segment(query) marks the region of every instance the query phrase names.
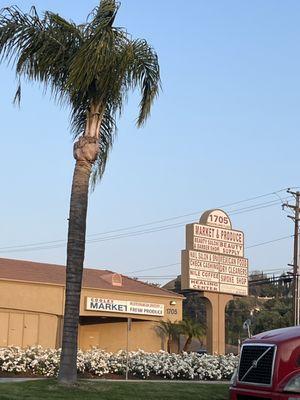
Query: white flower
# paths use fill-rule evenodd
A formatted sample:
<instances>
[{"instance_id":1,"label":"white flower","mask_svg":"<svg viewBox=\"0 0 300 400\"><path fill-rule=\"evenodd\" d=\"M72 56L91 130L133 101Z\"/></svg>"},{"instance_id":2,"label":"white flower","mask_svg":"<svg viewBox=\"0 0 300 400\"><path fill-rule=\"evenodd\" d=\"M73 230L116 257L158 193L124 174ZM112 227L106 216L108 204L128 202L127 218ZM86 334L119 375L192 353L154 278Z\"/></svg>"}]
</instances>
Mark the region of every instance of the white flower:
<instances>
[{"instance_id":1,"label":"white flower","mask_svg":"<svg viewBox=\"0 0 300 400\"><path fill-rule=\"evenodd\" d=\"M199 355L195 353L170 354L163 351L155 353L148 353L142 350L129 352L128 361L129 372L135 376L145 379L153 376L158 376L164 379L182 379L189 380L193 379L208 380L216 380L229 379L237 365L238 361L238 357L231 354L225 356L209 355ZM33 346L25 349L17 347L0 348L0 372L23 373L30 373L47 376L55 376L58 374L60 358L60 349L44 349L40 346ZM121 351L114 353L109 353L97 348L86 351L78 350L77 367L79 373L87 373L98 376L106 375L107 373L124 375L126 370L126 351Z\"/></svg>"}]
</instances>

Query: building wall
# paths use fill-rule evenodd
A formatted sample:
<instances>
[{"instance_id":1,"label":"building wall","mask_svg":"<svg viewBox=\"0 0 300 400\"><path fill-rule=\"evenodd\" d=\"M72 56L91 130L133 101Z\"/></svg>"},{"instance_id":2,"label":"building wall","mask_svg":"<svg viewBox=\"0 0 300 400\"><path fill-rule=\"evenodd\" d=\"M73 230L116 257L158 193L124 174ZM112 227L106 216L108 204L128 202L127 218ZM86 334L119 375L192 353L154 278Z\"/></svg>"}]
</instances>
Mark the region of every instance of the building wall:
<instances>
[{"instance_id":1,"label":"building wall","mask_svg":"<svg viewBox=\"0 0 300 400\"><path fill-rule=\"evenodd\" d=\"M24 312L16 310L6 310L0 309L0 347L15 346L25 347L35 345L40 345L46 348L55 348L59 338L59 321L57 316L48 314Z\"/></svg>"},{"instance_id":2,"label":"building wall","mask_svg":"<svg viewBox=\"0 0 300 400\"><path fill-rule=\"evenodd\" d=\"M79 335L79 347L85 350L94 347L98 347L109 352L115 352L121 350L125 350L127 347L127 322L122 322L118 323L107 323L91 325L86 325L80 326ZM132 321L131 329L128 333L128 347L130 351L135 351L141 349L150 352L155 352L166 348L166 340L159 335L157 331L157 322L153 321Z\"/></svg>"},{"instance_id":3,"label":"building wall","mask_svg":"<svg viewBox=\"0 0 300 400\"><path fill-rule=\"evenodd\" d=\"M79 326L79 347L86 349L96 346L108 351L115 351L126 348L127 322L121 322L124 318L133 317L138 321L133 321L131 331L129 335L129 348L133 350L142 349L146 351L157 351L164 348L166 342L157 334L156 327L160 319L178 321L182 319L182 299L164 296L157 296L120 292L112 290L100 290L84 288L82 292L80 311L80 316L91 318L96 317L98 323ZM61 342L62 323L64 302L64 287L57 285L0 280L0 347L11 346L19 346L24 347L32 345L39 345L52 348L59 347ZM86 300L88 296L107 299L140 301L154 303L165 304L165 313L164 317L149 316L86 310ZM120 322L109 323L109 318L120 318ZM99 317L105 317L105 323L99 323ZM173 300L177 301L175 305L169 304Z\"/></svg>"},{"instance_id":4,"label":"building wall","mask_svg":"<svg viewBox=\"0 0 300 400\"><path fill-rule=\"evenodd\" d=\"M40 312L50 314L59 315L63 315L64 289L62 286L54 285L40 284L12 281L0 280L0 308Z\"/></svg>"}]
</instances>

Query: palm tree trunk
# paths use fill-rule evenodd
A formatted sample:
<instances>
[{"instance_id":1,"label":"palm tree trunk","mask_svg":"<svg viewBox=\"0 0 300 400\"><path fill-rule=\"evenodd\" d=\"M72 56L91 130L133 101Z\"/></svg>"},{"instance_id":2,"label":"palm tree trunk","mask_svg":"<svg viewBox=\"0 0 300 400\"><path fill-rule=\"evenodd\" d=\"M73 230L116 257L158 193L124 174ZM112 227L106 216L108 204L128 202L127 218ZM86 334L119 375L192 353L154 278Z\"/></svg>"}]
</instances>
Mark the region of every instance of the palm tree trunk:
<instances>
[{"instance_id":1,"label":"palm tree trunk","mask_svg":"<svg viewBox=\"0 0 300 400\"><path fill-rule=\"evenodd\" d=\"M85 248L86 224L86 219L88 202L89 180L92 166L92 162L88 161L77 160L74 171L71 195L68 234L66 281L65 306L62 348L59 375L58 379L60 383L68 384L72 384L76 382L77 378L77 369L76 365L77 355L77 345L79 317L80 299Z\"/></svg>"},{"instance_id":2,"label":"palm tree trunk","mask_svg":"<svg viewBox=\"0 0 300 400\"><path fill-rule=\"evenodd\" d=\"M190 350L190 346L192 341L192 337L190 336L189 336L185 343L184 348L183 346L183 351L187 352L188 351Z\"/></svg>"},{"instance_id":3,"label":"palm tree trunk","mask_svg":"<svg viewBox=\"0 0 300 400\"><path fill-rule=\"evenodd\" d=\"M167 342L167 352L170 353L171 353L171 345L170 341L171 343L170 337L168 337Z\"/></svg>"}]
</instances>

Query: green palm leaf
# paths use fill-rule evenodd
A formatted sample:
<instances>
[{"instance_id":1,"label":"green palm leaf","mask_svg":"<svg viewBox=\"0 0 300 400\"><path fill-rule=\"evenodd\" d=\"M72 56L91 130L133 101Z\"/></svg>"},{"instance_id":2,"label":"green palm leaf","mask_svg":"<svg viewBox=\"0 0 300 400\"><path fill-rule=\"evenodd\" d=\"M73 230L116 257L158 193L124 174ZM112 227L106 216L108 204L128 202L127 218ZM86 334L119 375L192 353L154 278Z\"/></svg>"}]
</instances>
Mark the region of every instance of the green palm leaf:
<instances>
[{"instance_id":1,"label":"green palm leaf","mask_svg":"<svg viewBox=\"0 0 300 400\"><path fill-rule=\"evenodd\" d=\"M90 15L85 24L77 25L73 21L68 21L57 14L47 11L40 17L34 7L28 13L24 13L17 7L4 8L0 15L0 59L15 64L17 76L43 83L46 90L49 89L55 100L71 108L71 126L75 137L84 134L98 135L100 147L100 153L95 164L91 181L93 186L103 173L116 130L116 114L121 116L129 91L140 88L141 97L137 125L142 126L150 114L151 106L160 89L160 74L157 55L145 40L133 40L124 29L112 26L120 4L114 0L102 0ZM92 107L98 110L102 117L96 133L86 132L86 126L89 113ZM19 84L15 96L16 103L21 99L21 84Z\"/></svg>"}]
</instances>

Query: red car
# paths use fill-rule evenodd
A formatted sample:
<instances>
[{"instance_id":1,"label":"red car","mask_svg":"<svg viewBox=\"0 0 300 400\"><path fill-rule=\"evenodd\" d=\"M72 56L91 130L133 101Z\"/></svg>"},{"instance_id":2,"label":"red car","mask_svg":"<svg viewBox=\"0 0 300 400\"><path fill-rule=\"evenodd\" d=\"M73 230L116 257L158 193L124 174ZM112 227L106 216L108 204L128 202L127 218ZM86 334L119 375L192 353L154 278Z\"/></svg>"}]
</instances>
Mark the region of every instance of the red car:
<instances>
[{"instance_id":1,"label":"red car","mask_svg":"<svg viewBox=\"0 0 300 400\"><path fill-rule=\"evenodd\" d=\"M241 351L239 366L232 378L230 388L230 400L300 400L300 326L269 331L254 336L244 342Z\"/></svg>"}]
</instances>

